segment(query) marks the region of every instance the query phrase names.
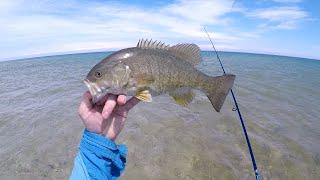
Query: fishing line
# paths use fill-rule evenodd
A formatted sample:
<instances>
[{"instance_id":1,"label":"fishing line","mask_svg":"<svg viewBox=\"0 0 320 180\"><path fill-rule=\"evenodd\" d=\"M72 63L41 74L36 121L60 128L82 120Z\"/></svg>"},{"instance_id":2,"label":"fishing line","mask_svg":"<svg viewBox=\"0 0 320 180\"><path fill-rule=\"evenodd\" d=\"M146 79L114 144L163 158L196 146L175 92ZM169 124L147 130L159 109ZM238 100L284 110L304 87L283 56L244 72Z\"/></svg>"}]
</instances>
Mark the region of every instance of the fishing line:
<instances>
[{"instance_id":1,"label":"fishing line","mask_svg":"<svg viewBox=\"0 0 320 180\"><path fill-rule=\"evenodd\" d=\"M235 107L231 110L236 111L237 111L238 116L241 123L241 124L245 137L249 151L252 163L253 169L255 174L256 180L260 180L260 175L257 166L252 148L249 137L247 133L246 127L243 120L242 115L239 108L235 95L232 89L230 90L234 103ZM209 39L213 48L217 58L223 71L224 76L226 73L224 67L217 51L210 36L205 27L203 27L203 28Z\"/></svg>"}]
</instances>

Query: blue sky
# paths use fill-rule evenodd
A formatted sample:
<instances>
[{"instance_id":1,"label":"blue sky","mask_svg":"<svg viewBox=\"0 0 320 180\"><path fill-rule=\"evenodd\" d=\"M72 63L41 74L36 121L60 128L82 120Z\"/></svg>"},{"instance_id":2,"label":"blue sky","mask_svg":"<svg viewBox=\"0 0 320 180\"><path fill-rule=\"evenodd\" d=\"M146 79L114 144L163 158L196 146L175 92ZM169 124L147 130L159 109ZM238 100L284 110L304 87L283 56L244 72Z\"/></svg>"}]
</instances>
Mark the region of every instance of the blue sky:
<instances>
[{"instance_id":1,"label":"blue sky","mask_svg":"<svg viewBox=\"0 0 320 180\"><path fill-rule=\"evenodd\" d=\"M108 50L115 50L127 47L135 46L139 38L150 38L170 44L189 42L198 44L202 50L211 50L209 42L202 30L204 25L213 37L218 50L247 52L276 54L320 59L320 1L298 0L237 0L234 4L234 0L187 0L157 1L139 0L123 1L85 0L0 0L0 60L55 54Z\"/></svg>"}]
</instances>

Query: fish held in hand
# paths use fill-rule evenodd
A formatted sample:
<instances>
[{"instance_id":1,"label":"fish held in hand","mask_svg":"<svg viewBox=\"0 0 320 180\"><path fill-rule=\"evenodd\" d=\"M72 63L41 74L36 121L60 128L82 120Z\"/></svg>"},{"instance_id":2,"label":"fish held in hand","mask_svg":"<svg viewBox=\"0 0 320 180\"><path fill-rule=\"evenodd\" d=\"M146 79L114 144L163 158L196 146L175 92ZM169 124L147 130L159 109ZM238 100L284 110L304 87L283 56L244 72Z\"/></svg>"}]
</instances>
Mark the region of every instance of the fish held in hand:
<instances>
[{"instance_id":1,"label":"fish held in hand","mask_svg":"<svg viewBox=\"0 0 320 180\"><path fill-rule=\"evenodd\" d=\"M153 101L151 97L167 93L179 104L186 107L192 100L194 96L192 89L198 89L205 93L216 111L219 112L229 91L232 87L235 79L235 75L230 74L214 77L209 76L196 69L195 66L201 61L200 48L194 44L178 44L173 46L169 46L157 41L147 40L139 40L136 47L123 49L113 53L94 66L90 71L84 81L88 88L93 98L93 103L97 102L104 97L107 93L118 94L124 94L130 96L134 96L142 101L149 102Z\"/></svg>"}]
</instances>

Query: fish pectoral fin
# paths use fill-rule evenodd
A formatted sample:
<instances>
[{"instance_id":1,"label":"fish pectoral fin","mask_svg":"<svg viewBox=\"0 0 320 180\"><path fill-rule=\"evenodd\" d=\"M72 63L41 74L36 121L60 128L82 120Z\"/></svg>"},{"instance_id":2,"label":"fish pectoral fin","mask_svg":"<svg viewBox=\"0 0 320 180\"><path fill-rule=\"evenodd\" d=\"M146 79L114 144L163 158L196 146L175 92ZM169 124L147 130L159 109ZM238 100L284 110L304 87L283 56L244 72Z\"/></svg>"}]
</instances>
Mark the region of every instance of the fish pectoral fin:
<instances>
[{"instance_id":1,"label":"fish pectoral fin","mask_svg":"<svg viewBox=\"0 0 320 180\"><path fill-rule=\"evenodd\" d=\"M180 105L185 107L193 100L194 96L194 94L191 89L186 89L188 90L177 90L168 94L171 96L172 96L176 103Z\"/></svg>"},{"instance_id":2,"label":"fish pectoral fin","mask_svg":"<svg viewBox=\"0 0 320 180\"><path fill-rule=\"evenodd\" d=\"M140 90L142 91L138 91L135 96L136 98L144 102L152 102L152 96L149 91L150 90Z\"/></svg>"}]
</instances>

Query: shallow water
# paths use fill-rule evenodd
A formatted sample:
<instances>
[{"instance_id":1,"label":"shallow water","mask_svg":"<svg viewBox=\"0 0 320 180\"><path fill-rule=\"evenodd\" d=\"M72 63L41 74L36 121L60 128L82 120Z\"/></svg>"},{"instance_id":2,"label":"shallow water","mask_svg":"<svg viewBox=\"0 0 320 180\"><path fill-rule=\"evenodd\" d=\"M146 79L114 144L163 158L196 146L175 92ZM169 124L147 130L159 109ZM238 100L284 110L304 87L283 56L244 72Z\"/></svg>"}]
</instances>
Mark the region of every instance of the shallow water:
<instances>
[{"instance_id":1,"label":"shallow water","mask_svg":"<svg viewBox=\"0 0 320 180\"><path fill-rule=\"evenodd\" d=\"M86 89L81 81L92 66L109 53L90 53L37 58L13 61L0 62L0 179L65 179L69 176L82 132L83 127L77 115L77 108L81 95ZM236 53L220 53L227 70L237 75L234 88L246 123L261 174L264 179L320 179L320 61L276 56ZM250 159L240 125L229 97L223 107L221 113L216 113L205 96L197 91L195 100L186 108L178 106L167 95L156 97L152 103L140 103L131 112L125 128L117 141L129 145L128 165L122 179L254 179ZM213 53L203 51L203 62L197 67L209 75L220 75L221 71Z\"/></svg>"}]
</instances>

